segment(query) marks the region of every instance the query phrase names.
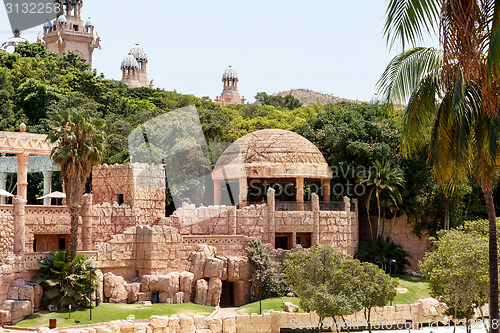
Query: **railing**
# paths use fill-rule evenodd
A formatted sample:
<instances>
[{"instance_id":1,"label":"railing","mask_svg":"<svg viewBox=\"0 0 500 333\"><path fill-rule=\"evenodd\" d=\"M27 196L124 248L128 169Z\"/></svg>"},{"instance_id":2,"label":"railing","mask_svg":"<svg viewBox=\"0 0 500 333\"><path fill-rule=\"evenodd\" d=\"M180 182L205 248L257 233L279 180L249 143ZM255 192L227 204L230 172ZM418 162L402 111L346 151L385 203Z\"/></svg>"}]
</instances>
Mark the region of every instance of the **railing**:
<instances>
[{"instance_id":1,"label":"railing","mask_svg":"<svg viewBox=\"0 0 500 333\"><path fill-rule=\"evenodd\" d=\"M345 210L345 206L344 202L320 202L320 211L343 211Z\"/></svg>"},{"instance_id":2,"label":"railing","mask_svg":"<svg viewBox=\"0 0 500 333\"><path fill-rule=\"evenodd\" d=\"M306 202L286 201L276 201L275 206L275 210L278 211L312 211L312 205L310 201Z\"/></svg>"}]
</instances>

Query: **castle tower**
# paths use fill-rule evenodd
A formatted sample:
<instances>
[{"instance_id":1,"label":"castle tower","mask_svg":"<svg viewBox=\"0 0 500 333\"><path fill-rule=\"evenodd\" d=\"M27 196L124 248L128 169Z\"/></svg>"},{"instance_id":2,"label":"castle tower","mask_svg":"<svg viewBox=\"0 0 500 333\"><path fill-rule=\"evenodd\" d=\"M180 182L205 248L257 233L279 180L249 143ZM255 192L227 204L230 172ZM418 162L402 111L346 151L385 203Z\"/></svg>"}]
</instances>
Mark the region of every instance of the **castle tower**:
<instances>
[{"instance_id":1,"label":"castle tower","mask_svg":"<svg viewBox=\"0 0 500 333\"><path fill-rule=\"evenodd\" d=\"M223 105L234 104L232 105L244 104L245 100L244 96L240 98L240 95L237 89L237 84L239 80L236 71L230 65L223 74L222 78L223 86L223 90L220 97L218 96L215 100L215 102Z\"/></svg>"},{"instance_id":2,"label":"castle tower","mask_svg":"<svg viewBox=\"0 0 500 333\"><path fill-rule=\"evenodd\" d=\"M90 65L92 69L92 57L94 49L100 48L100 37L94 38L94 26L90 18L85 23L81 18L81 9L83 5L83 0L56 0L60 7L56 20L46 22L43 27L43 39L48 50L61 55L66 52L72 51L85 59Z\"/></svg>"},{"instance_id":3,"label":"castle tower","mask_svg":"<svg viewBox=\"0 0 500 333\"><path fill-rule=\"evenodd\" d=\"M134 88L140 87L139 78L139 65L135 57L130 53L122 60L120 68L122 71L122 80L120 80L129 86L129 87Z\"/></svg>"},{"instance_id":4,"label":"castle tower","mask_svg":"<svg viewBox=\"0 0 500 333\"><path fill-rule=\"evenodd\" d=\"M139 85L142 87L151 87L151 83L148 79L147 68L148 58L146 53L142 47L137 43L130 51L130 53L136 60L138 64L138 75Z\"/></svg>"},{"instance_id":5,"label":"castle tower","mask_svg":"<svg viewBox=\"0 0 500 333\"><path fill-rule=\"evenodd\" d=\"M21 44L28 43L28 41L20 36L21 34L20 30L15 30L14 32L14 36L10 38L6 41L0 46L0 50L6 51L11 50L15 50L15 46L16 47Z\"/></svg>"}]
</instances>

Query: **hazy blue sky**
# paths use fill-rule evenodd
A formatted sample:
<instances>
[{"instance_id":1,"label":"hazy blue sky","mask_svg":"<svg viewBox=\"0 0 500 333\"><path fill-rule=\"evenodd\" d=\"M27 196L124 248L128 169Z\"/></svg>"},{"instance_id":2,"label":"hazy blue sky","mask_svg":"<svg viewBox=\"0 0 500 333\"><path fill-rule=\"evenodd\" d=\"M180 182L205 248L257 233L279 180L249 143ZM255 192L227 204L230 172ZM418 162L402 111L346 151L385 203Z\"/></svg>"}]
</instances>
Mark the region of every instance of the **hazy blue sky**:
<instances>
[{"instance_id":1,"label":"hazy blue sky","mask_svg":"<svg viewBox=\"0 0 500 333\"><path fill-rule=\"evenodd\" d=\"M295 88L306 88L347 98L368 101L375 92L375 83L391 58L398 50L389 52L382 35L383 20L386 4L385 0L300 0L277 0L229 1L225 0L141 1L84 0L83 18L91 17L102 40L102 49L94 52L94 67L108 78L121 79L120 62L134 44L141 43L149 57L148 73L155 86L184 93L215 98L222 90L221 75L228 65L233 65L240 77L239 88L240 93L251 100L260 91L272 93ZM0 40L5 40L12 35L4 6L0 10ZM34 42L41 27L23 32L23 37Z\"/></svg>"}]
</instances>

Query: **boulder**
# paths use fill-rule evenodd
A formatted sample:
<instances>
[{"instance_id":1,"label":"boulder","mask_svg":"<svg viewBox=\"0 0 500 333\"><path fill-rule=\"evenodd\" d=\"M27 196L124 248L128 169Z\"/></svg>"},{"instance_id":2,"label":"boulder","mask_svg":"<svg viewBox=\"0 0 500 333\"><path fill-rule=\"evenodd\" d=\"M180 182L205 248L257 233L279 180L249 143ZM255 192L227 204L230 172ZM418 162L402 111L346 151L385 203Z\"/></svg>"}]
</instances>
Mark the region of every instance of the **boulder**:
<instances>
[{"instance_id":1,"label":"boulder","mask_svg":"<svg viewBox=\"0 0 500 333\"><path fill-rule=\"evenodd\" d=\"M194 274L194 280L196 281L202 278L204 274L205 262L207 258L215 256L216 251L215 247L210 246L202 244L196 246L195 251L191 252L188 258L189 262L186 268L186 270Z\"/></svg>"},{"instance_id":2,"label":"boulder","mask_svg":"<svg viewBox=\"0 0 500 333\"><path fill-rule=\"evenodd\" d=\"M38 284L34 284L34 304L33 304L35 309L37 309L41 308L41 302L43 295L43 290L42 286Z\"/></svg>"},{"instance_id":3,"label":"boulder","mask_svg":"<svg viewBox=\"0 0 500 333\"><path fill-rule=\"evenodd\" d=\"M184 301L185 297L184 292L178 292L174 295L173 302L175 304L179 304L184 303Z\"/></svg>"},{"instance_id":4,"label":"boulder","mask_svg":"<svg viewBox=\"0 0 500 333\"><path fill-rule=\"evenodd\" d=\"M141 292L145 292L150 291L150 283L152 279L157 279L157 276L151 275L143 275L141 279Z\"/></svg>"},{"instance_id":5,"label":"boulder","mask_svg":"<svg viewBox=\"0 0 500 333\"><path fill-rule=\"evenodd\" d=\"M194 303L202 305L206 305L208 287L208 283L206 280L202 279L196 282Z\"/></svg>"},{"instance_id":6,"label":"boulder","mask_svg":"<svg viewBox=\"0 0 500 333\"><path fill-rule=\"evenodd\" d=\"M18 300L19 292L19 287L9 287L8 289L8 293L7 298L13 300Z\"/></svg>"},{"instance_id":7,"label":"boulder","mask_svg":"<svg viewBox=\"0 0 500 333\"><path fill-rule=\"evenodd\" d=\"M34 287L30 285L24 285L20 287L19 288L18 300L27 300L33 302L34 302L34 298L35 294Z\"/></svg>"},{"instance_id":8,"label":"boulder","mask_svg":"<svg viewBox=\"0 0 500 333\"><path fill-rule=\"evenodd\" d=\"M149 319L149 324L154 328L162 328L167 327L169 323L169 319L168 316L151 316Z\"/></svg>"},{"instance_id":9,"label":"boulder","mask_svg":"<svg viewBox=\"0 0 500 333\"><path fill-rule=\"evenodd\" d=\"M171 297L165 292L160 292L158 297L158 301L159 303L163 303L172 304L173 302Z\"/></svg>"},{"instance_id":10,"label":"boulder","mask_svg":"<svg viewBox=\"0 0 500 333\"><path fill-rule=\"evenodd\" d=\"M10 311L2 310L0 310L0 328L1 326L1 325L5 325L10 324L12 320L11 313Z\"/></svg>"},{"instance_id":11,"label":"boulder","mask_svg":"<svg viewBox=\"0 0 500 333\"><path fill-rule=\"evenodd\" d=\"M152 292L142 292L138 293L138 300L139 302L152 301Z\"/></svg>"},{"instance_id":12,"label":"boulder","mask_svg":"<svg viewBox=\"0 0 500 333\"><path fill-rule=\"evenodd\" d=\"M96 292L96 296L102 303L104 300L104 281L103 274L101 270L97 270L96 269L95 274L97 277L96 282L97 288Z\"/></svg>"},{"instance_id":13,"label":"boulder","mask_svg":"<svg viewBox=\"0 0 500 333\"><path fill-rule=\"evenodd\" d=\"M220 298L222 290L222 282L220 278L216 277L211 277L208 284L208 289L206 301L206 305L209 306L218 306L220 302Z\"/></svg>"},{"instance_id":14,"label":"boulder","mask_svg":"<svg viewBox=\"0 0 500 333\"><path fill-rule=\"evenodd\" d=\"M205 261L204 272L204 276L202 277L209 278L216 277L220 279L222 279L224 272L224 261L221 259L211 257L213 258L209 258Z\"/></svg>"},{"instance_id":15,"label":"boulder","mask_svg":"<svg viewBox=\"0 0 500 333\"><path fill-rule=\"evenodd\" d=\"M194 324L197 330L204 329L209 329L209 326L206 317L201 315L195 315L194 317L193 315Z\"/></svg>"},{"instance_id":16,"label":"boulder","mask_svg":"<svg viewBox=\"0 0 500 333\"><path fill-rule=\"evenodd\" d=\"M397 293L400 294L405 294L409 292L407 288L396 288Z\"/></svg>"},{"instance_id":17,"label":"boulder","mask_svg":"<svg viewBox=\"0 0 500 333\"><path fill-rule=\"evenodd\" d=\"M29 301L14 301L12 308L11 317L12 315L12 323L16 323L20 321L33 313L32 308L32 303Z\"/></svg>"},{"instance_id":18,"label":"boulder","mask_svg":"<svg viewBox=\"0 0 500 333\"><path fill-rule=\"evenodd\" d=\"M192 293L193 288L194 284L194 275L192 272L184 271L185 272L180 273L180 291L185 292Z\"/></svg>"},{"instance_id":19,"label":"boulder","mask_svg":"<svg viewBox=\"0 0 500 333\"><path fill-rule=\"evenodd\" d=\"M228 257L227 260L227 273L228 271L227 277L227 281L232 282L236 282L234 281L240 280L240 265L245 262L246 262L246 259L241 257Z\"/></svg>"},{"instance_id":20,"label":"boulder","mask_svg":"<svg viewBox=\"0 0 500 333\"><path fill-rule=\"evenodd\" d=\"M167 293L169 298L173 298L175 294L175 293L179 292L179 287L180 273L176 272L173 272L166 275L159 276L158 279L158 291L165 292ZM151 289L153 290L151 291L157 291L155 290Z\"/></svg>"},{"instance_id":21,"label":"boulder","mask_svg":"<svg viewBox=\"0 0 500 333\"><path fill-rule=\"evenodd\" d=\"M218 318L208 319L208 324L210 328L211 332L216 333L222 333L222 319Z\"/></svg>"},{"instance_id":22,"label":"boulder","mask_svg":"<svg viewBox=\"0 0 500 333\"><path fill-rule=\"evenodd\" d=\"M126 303L128 299L128 293L126 287L127 284L122 276L117 276L110 272L104 274L104 296L109 299L109 303Z\"/></svg>"},{"instance_id":23,"label":"boulder","mask_svg":"<svg viewBox=\"0 0 500 333\"><path fill-rule=\"evenodd\" d=\"M299 307L296 305L290 302L285 302L284 305L284 309L283 307L284 312L297 312L299 311Z\"/></svg>"},{"instance_id":24,"label":"boulder","mask_svg":"<svg viewBox=\"0 0 500 333\"><path fill-rule=\"evenodd\" d=\"M188 316L184 315L181 314L179 317L179 333L191 333L195 331L195 327L193 318Z\"/></svg>"},{"instance_id":25,"label":"boulder","mask_svg":"<svg viewBox=\"0 0 500 333\"><path fill-rule=\"evenodd\" d=\"M127 298L128 303L134 303L138 301L139 299L139 292L141 287L140 283L130 283L126 285L126 289L128 294L128 300Z\"/></svg>"}]
</instances>

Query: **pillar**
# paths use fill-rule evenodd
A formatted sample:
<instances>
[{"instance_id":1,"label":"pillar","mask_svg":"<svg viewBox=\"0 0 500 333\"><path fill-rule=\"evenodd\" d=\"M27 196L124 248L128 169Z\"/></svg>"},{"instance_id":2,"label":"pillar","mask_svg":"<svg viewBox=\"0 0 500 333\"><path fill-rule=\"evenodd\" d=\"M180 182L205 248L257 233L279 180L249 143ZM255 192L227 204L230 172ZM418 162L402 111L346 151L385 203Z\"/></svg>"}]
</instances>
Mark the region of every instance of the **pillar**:
<instances>
[{"instance_id":1,"label":"pillar","mask_svg":"<svg viewBox=\"0 0 500 333\"><path fill-rule=\"evenodd\" d=\"M82 224L82 243L83 251L88 251L92 250L93 239L92 234L93 228L92 205L92 194L86 194L83 196L83 200L81 208Z\"/></svg>"},{"instance_id":2,"label":"pillar","mask_svg":"<svg viewBox=\"0 0 500 333\"><path fill-rule=\"evenodd\" d=\"M351 205L350 198L344 195L343 199L344 205L344 209L346 213L346 218L347 224L346 228L343 232L345 236L344 239L347 243L343 246L347 252L347 254L353 255L355 254L355 250L353 248L352 231L351 214L350 209L351 211Z\"/></svg>"},{"instance_id":3,"label":"pillar","mask_svg":"<svg viewBox=\"0 0 500 333\"><path fill-rule=\"evenodd\" d=\"M323 182L323 201L326 202L330 202L331 200L330 194L331 192L331 183L330 185L331 180L329 179L324 179Z\"/></svg>"},{"instance_id":4,"label":"pillar","mask_svg":"<svg viewBox=\"0 0 500 333\"><path fill-rule=\"evenodd\" d=\"M53 172L51 171L45 171L43 172L44 186L44 196L52 192L52 178ZM47 206L50 205L51 205L51 199L49 198L45 198L43 204Z\"/></svg>"},{"instance_id":5,"label":"pillar","mask_svg":"<svg viewBox=\"0 0 500 333\"><path fill-rule=\"evenodd\" d=\"M236 207L233 206L229 208L228 215L229 219L228 234L231 235L237 235L237 214Z\"/></svg>"},{"instance_id":6,"label":"pillar","mask_svg":"<svg viewBox=\"0 0 500 333\"><path fill-rule=\"evenodd\" d=\"M297 178L296 179L296 194L297 210L303 211L302 210L304 209L303 205L304 199L304 178L300 177L299 177Z\"/></svg>"},{"instance_id":7,"label":"pillar","mask_svg":"<svg viewBox=\"0 0 500 333\"><path fill-rule=\"evenodd\" d=\"M247 178L245 177L241 178L239 178L239 206L241 207L245 207L247 204L248 187L247 182Z\"/></svg>"},{"instance_id":8,"label":"pillar","mask_svg":"<svg viewBox=\"0 0 500 333\"><path fill-rule=\"evenodd\" d=\"M7 189L6 187L7 173L0 173L0 189L6 190ZM6 204L6 198L4 197L0 197L0 204Z\"/></svg>"},{"instance_id":9,"label":"pillar","mask_svg":"<svg viewBox=\"0 0 500 333\"><path fill-rule=\"evenodd\" d=\"M312 192L311 201L312 208L313 214L313 230L311 240L311 246L316 246L320 245L320 213L319 198L317 194L313 193Z\"/></svg>"},{"instance_id":10,"label":"pillar","mask_svg":"<svg viewBox=\"0 0 500 333\"><path fill-rule=\"evenodd\" d=\"M297 238L296 231L293 231L292 236L291 242L291 246L290 249L292 249L296 248L297 244Z\"/></svg>"},{"instance_id":11,"label":"pillar","mask_svg":"<svg viewBox=\"0 0 500 333\"><path fill-rule=\"evenodd\" d=\"M17 168L18 166L17 175L17 195L25 199L27 198L27 188L28 182L27 184L28 170L28 162L29 154L27 153L18 153L20 154L16 154L17 158Z\"/></svg>"},{"instance_id":12,"label":"pillar","mask_svg":"<svg viewBox=\"0 0 500 333\"><path fill-rule=\"evenodd\" d=\"M220 205L221 203L221 181L215 180L214 183L214 205Z\"/></svg>"},{"instance_id":13,"label":"pillar","mask_svg":"<svg viewBox=\"0 0 500 333\"><path fill-rule=\"evenodd\" d=\"M25 242L25 212L26 200L22 197L17 195L13 198L14 214L14 252L16 255L20 255L24 254Z\"/></svg>"},{"instance_id":14,"label":"pillar","mask_svg":"<svg viewBox=\"0 0 500 333\"><path fill-rule=\"evenodd\" d=\"M269 242L272 246L273 250L275 247L275 227L276 229L275 220L275 191L274 189L270 187L267 191L267 195L268 215L268 232Z\"/></svg>"}]
</instances>

